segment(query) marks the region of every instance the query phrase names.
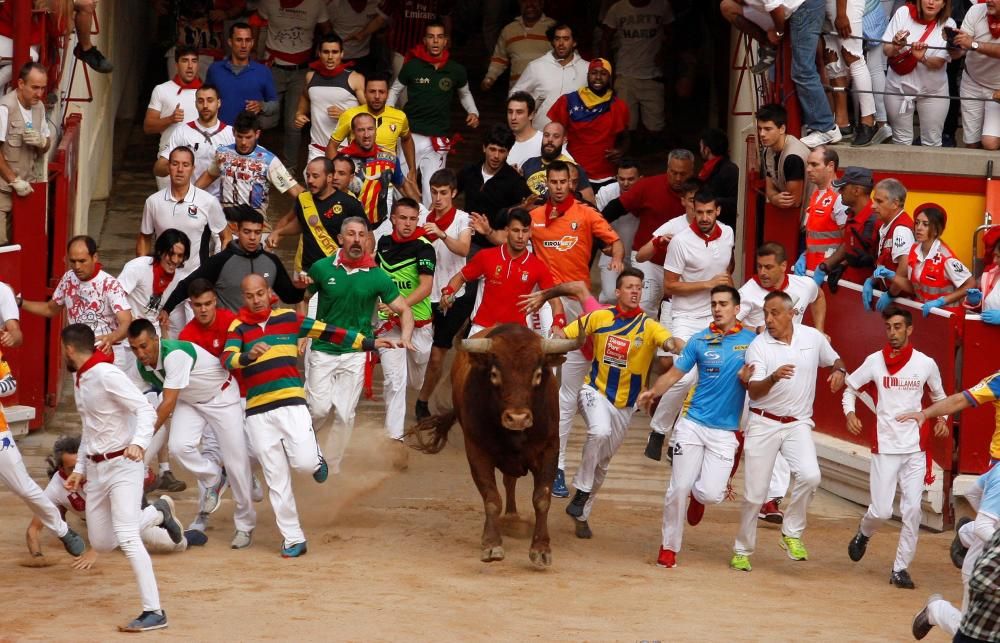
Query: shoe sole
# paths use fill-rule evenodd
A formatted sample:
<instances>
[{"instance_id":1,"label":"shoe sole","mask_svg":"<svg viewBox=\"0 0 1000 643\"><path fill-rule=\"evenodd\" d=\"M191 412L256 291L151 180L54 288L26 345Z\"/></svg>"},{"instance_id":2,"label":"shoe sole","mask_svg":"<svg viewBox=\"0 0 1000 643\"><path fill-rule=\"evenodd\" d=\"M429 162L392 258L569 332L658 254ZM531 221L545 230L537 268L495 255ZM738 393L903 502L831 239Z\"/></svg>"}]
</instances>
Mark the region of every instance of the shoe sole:
<instances>
[{"instance_id":1,"label":"shoe sole","mask_svg":"<svg viewBox=\"0 0 1000 643\"><path fill-rule=\"evenodd\" d=\"M732 564L729 565L730 569L736 571L746 572L748 573L752 571L752 567L747 567L745 568L736 566Z\"/></svg>"},{"instance_id":2,"label":"shoe sole","mask_svg":"<svg viewBox=\"0 0 1000 643\"><path fill-rule=\"evenodd\" d=\"M169 496L163 495L158 499L163 501L168 507L170 514L169 520L175 524L177 529L176 530L180 535L179 540L175 540L171 535L171 539L176 545L183 541L184 535L184 529L176 517L176 510L174 500ZM170 535L171 530L167 527L163 527L166 532Z\"/></svg>"},{"instance_id":3,"label":"shoe sole","mask_svg":"<svg viewBox=\"0 0 1000 643\"><path fill-rule=\"evenodd\" d=\"M146 627L138 628L133 628L129 626L118 626L118 631L125 633L138 633L160 629L168 628L168 623L164 623L158 625Z\"/></svg>"},{"instance_id":4,"label":"shoe sole","mask_svg":"<svg viewBox=\"0 0 1000 643\"><path fill-rule=\"evenodd\" d=\"M553 490L552 495L552 496L558 498L568 498L569 496L569 492L562 493L554 491Z\"/></svg>"}]
</instances>

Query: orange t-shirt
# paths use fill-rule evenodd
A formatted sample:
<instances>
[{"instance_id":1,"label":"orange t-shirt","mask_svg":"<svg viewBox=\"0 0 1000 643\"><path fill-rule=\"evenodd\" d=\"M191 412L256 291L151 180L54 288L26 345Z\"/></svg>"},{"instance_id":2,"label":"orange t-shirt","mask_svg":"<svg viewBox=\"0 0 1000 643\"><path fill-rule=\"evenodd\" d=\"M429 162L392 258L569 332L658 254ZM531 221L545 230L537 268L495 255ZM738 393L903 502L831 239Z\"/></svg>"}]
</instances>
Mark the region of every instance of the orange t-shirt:
<instances>
[{"instance_id":1,"label":"orange t-shirt","mask_svg":"<svg viewBox=\"0 0 1000 643\"><path fill-rule=\"evenodd\" d=\"M530 212L532 220L532 233L531 240L534 253L549 267L557 284L573 281L590 282L590 267L594 238L597 237L609 245L619 240L619 236L606 220L594 209L582 203L575 202L566 212L560 215L557 209L552 209L553 217L548 216L549 204L539 206Z\"/></svg>"}]
</instances>

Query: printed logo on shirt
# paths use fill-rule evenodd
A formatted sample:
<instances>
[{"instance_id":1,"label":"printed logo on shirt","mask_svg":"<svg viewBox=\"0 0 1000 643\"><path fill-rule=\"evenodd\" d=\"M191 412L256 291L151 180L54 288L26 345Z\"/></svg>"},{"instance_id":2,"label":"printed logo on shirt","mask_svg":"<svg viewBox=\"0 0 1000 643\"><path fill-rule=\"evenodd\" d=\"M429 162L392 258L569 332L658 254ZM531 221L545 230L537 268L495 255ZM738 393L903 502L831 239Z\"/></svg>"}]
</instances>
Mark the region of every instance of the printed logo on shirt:
<instances>
[{"instance_id":1,"label":"printed logo on shirt","mask_svg":"<svg viewBox=\"0 0 1000 643\"><path fill-rule=\"evenodd\" d=\"M327 218L331 218L333 214L338 215L343 212L343 207L339 202L333 206L332 211L332 215L329 211L327 214Z\"/></svg>"},{"instance_id":2,"label":"printed logo on shirt","mask_svg":"<svg viewBox=\"0 0 1000 643\"><path fill-rule=\"evenodd\" d=\"M558 240L550 240L542 242L543 247L553 249L562 252L566 252L572 249L576 244L579 237L567 235Z\"/></svg>"},{"instance_id":3,"label":"printed logo on shirt","mask_svg":"<svg viewBox=\"0 0 1000 643\"><path fill-rule=\"evenodd\" d=\"M453 82L451 78L445 77L439 80L438 86L441 91L446 92L450 91L453 86Z\"/></svg>"},{"instance_id":4,"label":"printed logo on shirt","mask_svg":"<svg viewBox=\"0 0 1000 643\"><path fill-rule=\"evenodd\" d=\"M906 239L899 237L898 237L894 239L893 245L896 247L904 247L907 243Z\"/></svg>"},{"instance_id":5,"label":"printed logo on shirt","mask_svg":"<svg viewBox=\"0 0 1000 643\"><path fill-rule=\"evenodd\" d=\"M198 208L196 205L192 205L188 207L187 212L189 217L196 218L198 215Z\"/></svg>"},{"instance_id":6,"label":"printed logo on shirt","mask_svg":"<svg viewBox=\"0 0 1000 643\"><path fill-rule=\"evenodd\" d=\"M923 382L918 378L903 378L892 376L883 376L883 388L906 391L920 391L923 387Z\"/></svg>"},{"instance_id":7,"label":"printed logo on shirt","mask_svg":"<svg viewBox=\"0 0 1000 643\"><path fill-rule=\"evenodd\" d=\"M521 274L521 281L524 282L528 282L529 278L529 273L527 272L522 271Z\"/></svg>"},{"instance_id":8,"label":"printed logo on shirt","mask_svg":"<svg viewBox=\"0 0 1000 643\"><path fill-rule=\"evenodd\" d=\"M620 368L625 368L627 364L627 359L631 341L622 337L612 335L607 338L604 353L603 362L610 366Z\"/></svg>"}]
</instances>

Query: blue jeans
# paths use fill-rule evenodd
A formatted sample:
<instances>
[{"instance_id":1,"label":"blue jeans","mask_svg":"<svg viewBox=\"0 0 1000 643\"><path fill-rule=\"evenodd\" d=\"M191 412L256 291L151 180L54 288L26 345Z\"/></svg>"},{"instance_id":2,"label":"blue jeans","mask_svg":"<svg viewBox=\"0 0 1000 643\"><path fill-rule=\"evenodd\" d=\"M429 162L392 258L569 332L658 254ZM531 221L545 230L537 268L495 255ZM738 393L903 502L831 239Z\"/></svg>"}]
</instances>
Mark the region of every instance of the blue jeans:
<instances>
[{"instance_id":1,"label":"blue jeans","mask_svg":"<svg viewBox=\"0 0 1000 643\"><path fill-rule=\"evenodd\" d=\"M825 17L825 0L806 0L789 19L792 54L791 76L802 109L804 125L814 130L825 132L832 130L836 124L826 95L821 83L816 61L817 46Z\"/></svg>"}]
</instances>

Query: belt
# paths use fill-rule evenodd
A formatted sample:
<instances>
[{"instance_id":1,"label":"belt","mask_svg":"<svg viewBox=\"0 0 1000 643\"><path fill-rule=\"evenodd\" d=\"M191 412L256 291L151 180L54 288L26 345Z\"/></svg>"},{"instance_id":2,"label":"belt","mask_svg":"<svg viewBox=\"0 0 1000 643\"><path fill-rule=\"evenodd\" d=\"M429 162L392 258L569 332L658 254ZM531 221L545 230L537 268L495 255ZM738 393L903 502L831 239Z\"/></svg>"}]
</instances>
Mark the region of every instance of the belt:
<instances>
[{"instance_id":1,"label":"belt","mask_svg":"<svg viewBox=\"0 0 1000 643\"><path fill-rule=\"evenodd\" d=\"M286 64L275 62L273 62L271 66L286 70L304 70L309 68L310 63L308 62L297 64Z\"/></svg>"},{"instance_id":2,"label":"belt","mask_svg":"<svg viewBox=\"0 0 1000 643\"><path fill-rule=\"evenodd\" d=\"M102 454L88 455L88 457L92 462L97 463L117 458L124 455L125 451L124 448L119 450Z\"/></svg>"},{"instance_id":3,"label":"belt","mask_svg":"<svg viewBox=\"0 0 1000 643\"><path fill-rule=\"evenodd\" d=\"M799 422L798 418L791 416L779 416L762 409L750 407L749 411L766 418L783 424L787 424Z\"/></svg>"},{"instance_id":4,"label":"belt","mask_svg":"<svg viewBox=\"0 0 1000 643\"><path fill-rule=\"evenodd\" d=\"M220 389L220 391L225 391L231 384L233 380L233 378L231 374L228 379L222 385Z\"/></svg>"}]
</instances>

